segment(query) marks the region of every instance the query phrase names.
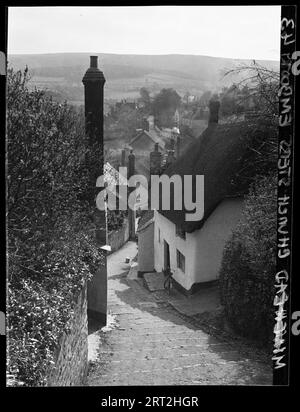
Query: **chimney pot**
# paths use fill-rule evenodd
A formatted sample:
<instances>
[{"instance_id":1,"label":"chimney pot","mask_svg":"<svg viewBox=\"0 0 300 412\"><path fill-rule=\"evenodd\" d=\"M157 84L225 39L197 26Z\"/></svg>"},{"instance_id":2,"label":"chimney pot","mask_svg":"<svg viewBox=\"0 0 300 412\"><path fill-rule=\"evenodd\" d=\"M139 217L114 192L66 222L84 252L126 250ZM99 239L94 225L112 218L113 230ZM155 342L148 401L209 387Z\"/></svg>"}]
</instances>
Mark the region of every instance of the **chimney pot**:
<instances>
[{"instance_id":1,"label":"chimney pot","mask_svg":"<svg viewBox=\"0 0 300 412\"><path fill-rule=\"evenodd\" d=\"M125 166L125 162L126 152L124 148L121 153L121 166L123 167Z\"/></svg>"},{"instance_id":2,"label":"chimney pot","mask_svg":"<svg viewBox=\"0 0 300 412\"><path fill-rule=\"evenodd\" d=\"M84 85L90 82L94 83L95 81L103 86L104 86L105 80L103 73L103 72L99 70L98 65L98 56L90 56L90 66L87 70L82 80L82 81Z\"/></svg>"},{"instance_id":3,"label":"chimney pot","mask_svg":"<svg viewBox=\"0 0 300 412\"><path fill-rule=\"evenodd\" d=\"M90 68L98 68L98 56L90 56Z\"/></svg>"},{"instance_id":4,"label":"chimney pot","mask_svg":"<svg viewBox=\"0 0 300 412\"><path fill-rule=\"evenodd\" d=\"M155 143L154 147L154 151L150 152L150 176L153 175L159 175L160 173L161 165L161 161L162 155L160 151L159 153L159 147L158 143Z\"/></svg>"}]
</instances>

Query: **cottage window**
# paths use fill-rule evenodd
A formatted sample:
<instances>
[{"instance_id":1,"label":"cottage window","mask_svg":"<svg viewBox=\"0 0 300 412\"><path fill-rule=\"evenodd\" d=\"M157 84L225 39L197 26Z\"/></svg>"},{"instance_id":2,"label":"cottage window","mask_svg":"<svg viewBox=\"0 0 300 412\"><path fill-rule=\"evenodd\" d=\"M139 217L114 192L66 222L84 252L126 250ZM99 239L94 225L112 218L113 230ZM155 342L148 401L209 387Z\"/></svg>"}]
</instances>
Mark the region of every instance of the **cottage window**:
<instances>
[{"instance_id":1,"label":"cottage window","mask_svg":"<svg viewBox=\"0 0 300 412\"><path fill-rule=\"evenodd\" d=\"M178 225L176 225L176 236L178 236L182 238L182 239L186 239L186 232Z\"/></svg>"},{"instance_id":2,"label":"cottage window","mask_svg":"<svg viewBox=\"0 0 300 412\"><path fill-rule=\"evenodd\" d=\"M161 242L160 237L160 229L158 229L158 242L160 243Z\"/></svg>"},{"instance_id":3,"label":"cottage window","mask_svg":"<svg viewBox=\"0 0 300 412\"><path fill-rule=\"evenodd\" d=\"M177 267L181 269L184 273L185 271L185 257L178 249L177 252Z\"/></svg>"}]
</instances>

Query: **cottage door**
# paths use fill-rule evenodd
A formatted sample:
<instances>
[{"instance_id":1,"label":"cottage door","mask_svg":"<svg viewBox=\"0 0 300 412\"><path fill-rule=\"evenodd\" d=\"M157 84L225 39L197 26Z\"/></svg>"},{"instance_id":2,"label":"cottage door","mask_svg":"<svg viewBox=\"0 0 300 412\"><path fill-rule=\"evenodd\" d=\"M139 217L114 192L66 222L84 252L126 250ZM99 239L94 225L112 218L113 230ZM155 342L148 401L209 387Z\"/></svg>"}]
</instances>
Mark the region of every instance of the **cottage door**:
<instances>
[{"instance_id":1,"label":"cottage door","mask_svg":"<svg viewBox=\"0 0 300 412\"><path fill-rule=\"evenodd\" d=\"M169 245L164 239L164 270L169 269L170 269L170 254Z\"/></svg>"}]
</instances>

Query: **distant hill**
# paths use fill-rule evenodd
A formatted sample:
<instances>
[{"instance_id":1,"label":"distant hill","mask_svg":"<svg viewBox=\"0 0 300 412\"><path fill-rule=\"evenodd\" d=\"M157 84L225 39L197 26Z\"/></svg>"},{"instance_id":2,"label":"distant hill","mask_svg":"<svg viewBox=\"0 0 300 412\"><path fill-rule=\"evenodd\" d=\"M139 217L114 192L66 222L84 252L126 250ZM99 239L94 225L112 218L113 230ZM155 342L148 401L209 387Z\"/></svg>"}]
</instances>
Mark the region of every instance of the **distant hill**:
<instances>
[{"instance_id":1,"label":"distant hill","mask_svg":"<svg viewBox=\"0 0 300 412\"><path fill-rule=\"evenodd\" d=\"M99 56L99 67L104 73L106 79L105 90L105 100L135 99L139 94L139 89L144 86L148 88L151 93L156 93L164 87L173 87L178 93L183 95L186 91L199 96L206 90L216 91L223 87L241 79L238 75L224 77L224 72L241 64L250 64L252 60L243 60L193 55L132 55L89 53L59 53L57 54L15 55L9 55L9 64L16 69L24 69L27 64L31 76L32 85L45 88L54 93L58 98L65 99L78 104L83 103L83 86L81 82L83 75L89 65L89 56L95 54ZM258 61L261 65L279 71L279 61Z\"/></svg>"}]
</instances>

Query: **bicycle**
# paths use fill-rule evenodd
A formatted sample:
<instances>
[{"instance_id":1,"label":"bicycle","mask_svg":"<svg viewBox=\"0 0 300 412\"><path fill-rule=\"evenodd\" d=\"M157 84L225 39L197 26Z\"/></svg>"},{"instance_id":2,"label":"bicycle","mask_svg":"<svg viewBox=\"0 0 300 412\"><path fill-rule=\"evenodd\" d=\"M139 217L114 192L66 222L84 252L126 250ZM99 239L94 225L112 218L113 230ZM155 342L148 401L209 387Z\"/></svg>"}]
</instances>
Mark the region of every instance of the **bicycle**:
<instances>
[{"instance_id":1,"label":"bicycle","mask_svg":"<svg viewBox=\"0 0 300 412\"><path fill-rule=\"evenodd\" d=\"M170 292L173 285L172 280L173 274L169 267L168 269L163 270L163 273L165 277L164 284L164 289L167 290L169 295L170 295Z\"/></svg>"}]
</instances>

